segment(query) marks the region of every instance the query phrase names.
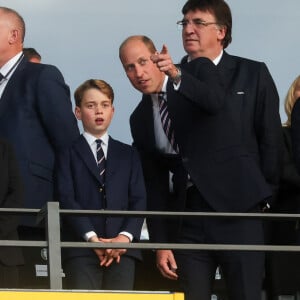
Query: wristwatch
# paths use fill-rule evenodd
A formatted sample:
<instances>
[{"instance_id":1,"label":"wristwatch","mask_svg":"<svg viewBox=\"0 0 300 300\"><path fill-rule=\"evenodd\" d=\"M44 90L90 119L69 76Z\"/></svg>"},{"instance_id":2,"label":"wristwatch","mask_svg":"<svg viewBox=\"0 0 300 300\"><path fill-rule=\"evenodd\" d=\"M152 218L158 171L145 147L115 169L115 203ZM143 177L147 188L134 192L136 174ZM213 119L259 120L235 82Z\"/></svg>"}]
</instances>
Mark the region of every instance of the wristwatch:
<instances>
[{"instance_id":1,"label":"wristwatch","mask_svg":"<svg viewBox=\"0 0 300 300\"><path fill-rule=\"evenodd\" d=\"M176 86L181 80L182 73L180 67L177 66L176 69L177 67L177 72L176 76L171 79L174 84L175 82Z\"/></svg>"}]
</instances>

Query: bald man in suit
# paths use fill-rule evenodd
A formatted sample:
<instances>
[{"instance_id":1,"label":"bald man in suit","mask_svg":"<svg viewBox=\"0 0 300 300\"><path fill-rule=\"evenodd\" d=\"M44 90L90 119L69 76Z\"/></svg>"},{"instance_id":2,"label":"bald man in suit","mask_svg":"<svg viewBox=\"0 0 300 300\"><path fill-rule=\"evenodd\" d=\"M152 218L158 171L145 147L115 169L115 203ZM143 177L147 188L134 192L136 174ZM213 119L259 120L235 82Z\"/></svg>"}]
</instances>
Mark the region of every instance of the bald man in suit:
<instances>
[{"instance_id":1,"label":"bald man in suit","mask_svg":"<svg viewBox=\"0 0 300 300\"><path fill-rule=\"evenodd\" d=\"M53 201L53 171L56 153L61 148L68 145L79 136L79 131L75 117L72 111L69 88L65 83L62 74L55 66L32 63L27 60L22 52L25 33L25 23L22 17L15 11L6 7L0 7L0 30L1 34L0 61L0 71L1 75L0 88L0 135L11 143L15 152L24 186L24 208L42 208L49 201ZM36 223L36 219L32 216L23 216L19 228L20 238L27 240L45 240L44 227ZM40 263L40 253L38 248L36 261L31 261L33 252L37 249L25 249L25 259L28 264L30 272L23 276L24 280L32 278L31 285L35 281L34 266L29 267L30 264Z\"/></svg>"}]
</instances>

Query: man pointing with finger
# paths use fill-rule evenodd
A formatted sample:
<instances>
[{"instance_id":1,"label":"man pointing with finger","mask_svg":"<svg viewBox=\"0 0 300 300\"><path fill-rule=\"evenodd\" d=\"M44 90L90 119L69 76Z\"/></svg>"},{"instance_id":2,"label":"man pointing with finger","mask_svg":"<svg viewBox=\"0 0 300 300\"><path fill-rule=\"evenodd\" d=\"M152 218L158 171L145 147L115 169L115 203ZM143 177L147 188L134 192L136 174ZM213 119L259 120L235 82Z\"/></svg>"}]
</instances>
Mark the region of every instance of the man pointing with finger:
<instances>
[{"instance_id":1,"label":"man pointing with finger","mask_svg":"<svg viewBox=\"0 0 300 300\"><path fill-rule=\"evenodd\" d=\"M130 122L134 144L137 148L141 156L147 191L148 209L162 211L172 210L183 211L185 207L186 198L193 189L194 185L191 172L197 173L197 169L187 170L184 164L193 165L194 157L190 159L187 152L193 149L192 155L197 157L197 150L201 145L193 141L189 136L195 134L199 121L196 110L203 109L213 115L223 106L223 89L219 83L217 71L212 62L206 58L195 59L192 63L180 67L174 65L165 44L159 54L151 39L145 36L129 36L121 45L119 49L119 56L127 76L134 87L143 93L142 100L131 115ZM156 218L147 220L151 242L176 242L178 237L179 224L170 220ZM164 276L170 279L177 279L178 276L175 271L177 267L172 251L168 250L157 251L157 258L158 266ZM168 137L162 116L171 120L171 127L174 131L175 142L179 145L179 149L175 149ZM161 112L160 97L162 93L167 103L166 112Z\"/></svg>"}]
</instances>

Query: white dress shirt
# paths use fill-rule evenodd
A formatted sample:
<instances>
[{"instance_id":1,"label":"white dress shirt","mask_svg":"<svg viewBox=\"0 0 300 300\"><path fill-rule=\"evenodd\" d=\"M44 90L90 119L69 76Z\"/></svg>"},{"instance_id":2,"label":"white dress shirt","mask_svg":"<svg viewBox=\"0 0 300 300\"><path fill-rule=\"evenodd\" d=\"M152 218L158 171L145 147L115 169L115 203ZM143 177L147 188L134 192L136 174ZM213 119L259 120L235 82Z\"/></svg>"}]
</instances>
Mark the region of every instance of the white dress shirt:
<instances>
[{"instance_id":1,"label":"white dress shirt","mask_svg":"<svg viewBox=\"0 0 300 300\"><path fill-rule=\"evenodd\" d=\"M23 52L20 52L12 58L5 64L0 68L0 72L4 77L0 83L0 99L8 82L21 60L19 60L23 54Z\"/></svg>"},{"instance_id":2,"label":"white dress shirt","mask_svg":"<svg viewBox=\"0 0 300 300\"><path fill-rule=\"evenodd\" d=\"M151 94L153 112L154 122L154 132L156 144L156 146L162 153L171 154L176 154L166 135L162 125L161 118L159 110L159 107L158 94ZM166 75L163 83L162 92L166 92L166 87L168 79L168 78ZM166 95L166 101L167 99L167 93Z\"/></svg>"}]
</instances>

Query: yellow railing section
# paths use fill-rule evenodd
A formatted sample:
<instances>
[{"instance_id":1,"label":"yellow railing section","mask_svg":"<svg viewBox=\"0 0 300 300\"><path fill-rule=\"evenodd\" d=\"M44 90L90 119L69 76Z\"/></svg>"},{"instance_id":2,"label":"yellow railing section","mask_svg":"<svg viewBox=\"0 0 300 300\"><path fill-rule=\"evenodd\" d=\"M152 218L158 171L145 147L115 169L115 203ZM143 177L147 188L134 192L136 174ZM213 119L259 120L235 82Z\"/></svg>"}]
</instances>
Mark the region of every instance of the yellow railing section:
<instances>
[{"instance_id":1,"label":"yellow railing section","mask_svg":"<svg viewBox=\"0 0 300 300\"><path fill-rule=\"evenodd\" d=\"M101 291L97 292L77 291L71 290L73 291L14 291L10 290L8 291L0 291L0 299L3 300L49 300L87 300L184 300L184 295L181 293L159 292L105 292Z\"/></svg>"}]
</instances>

